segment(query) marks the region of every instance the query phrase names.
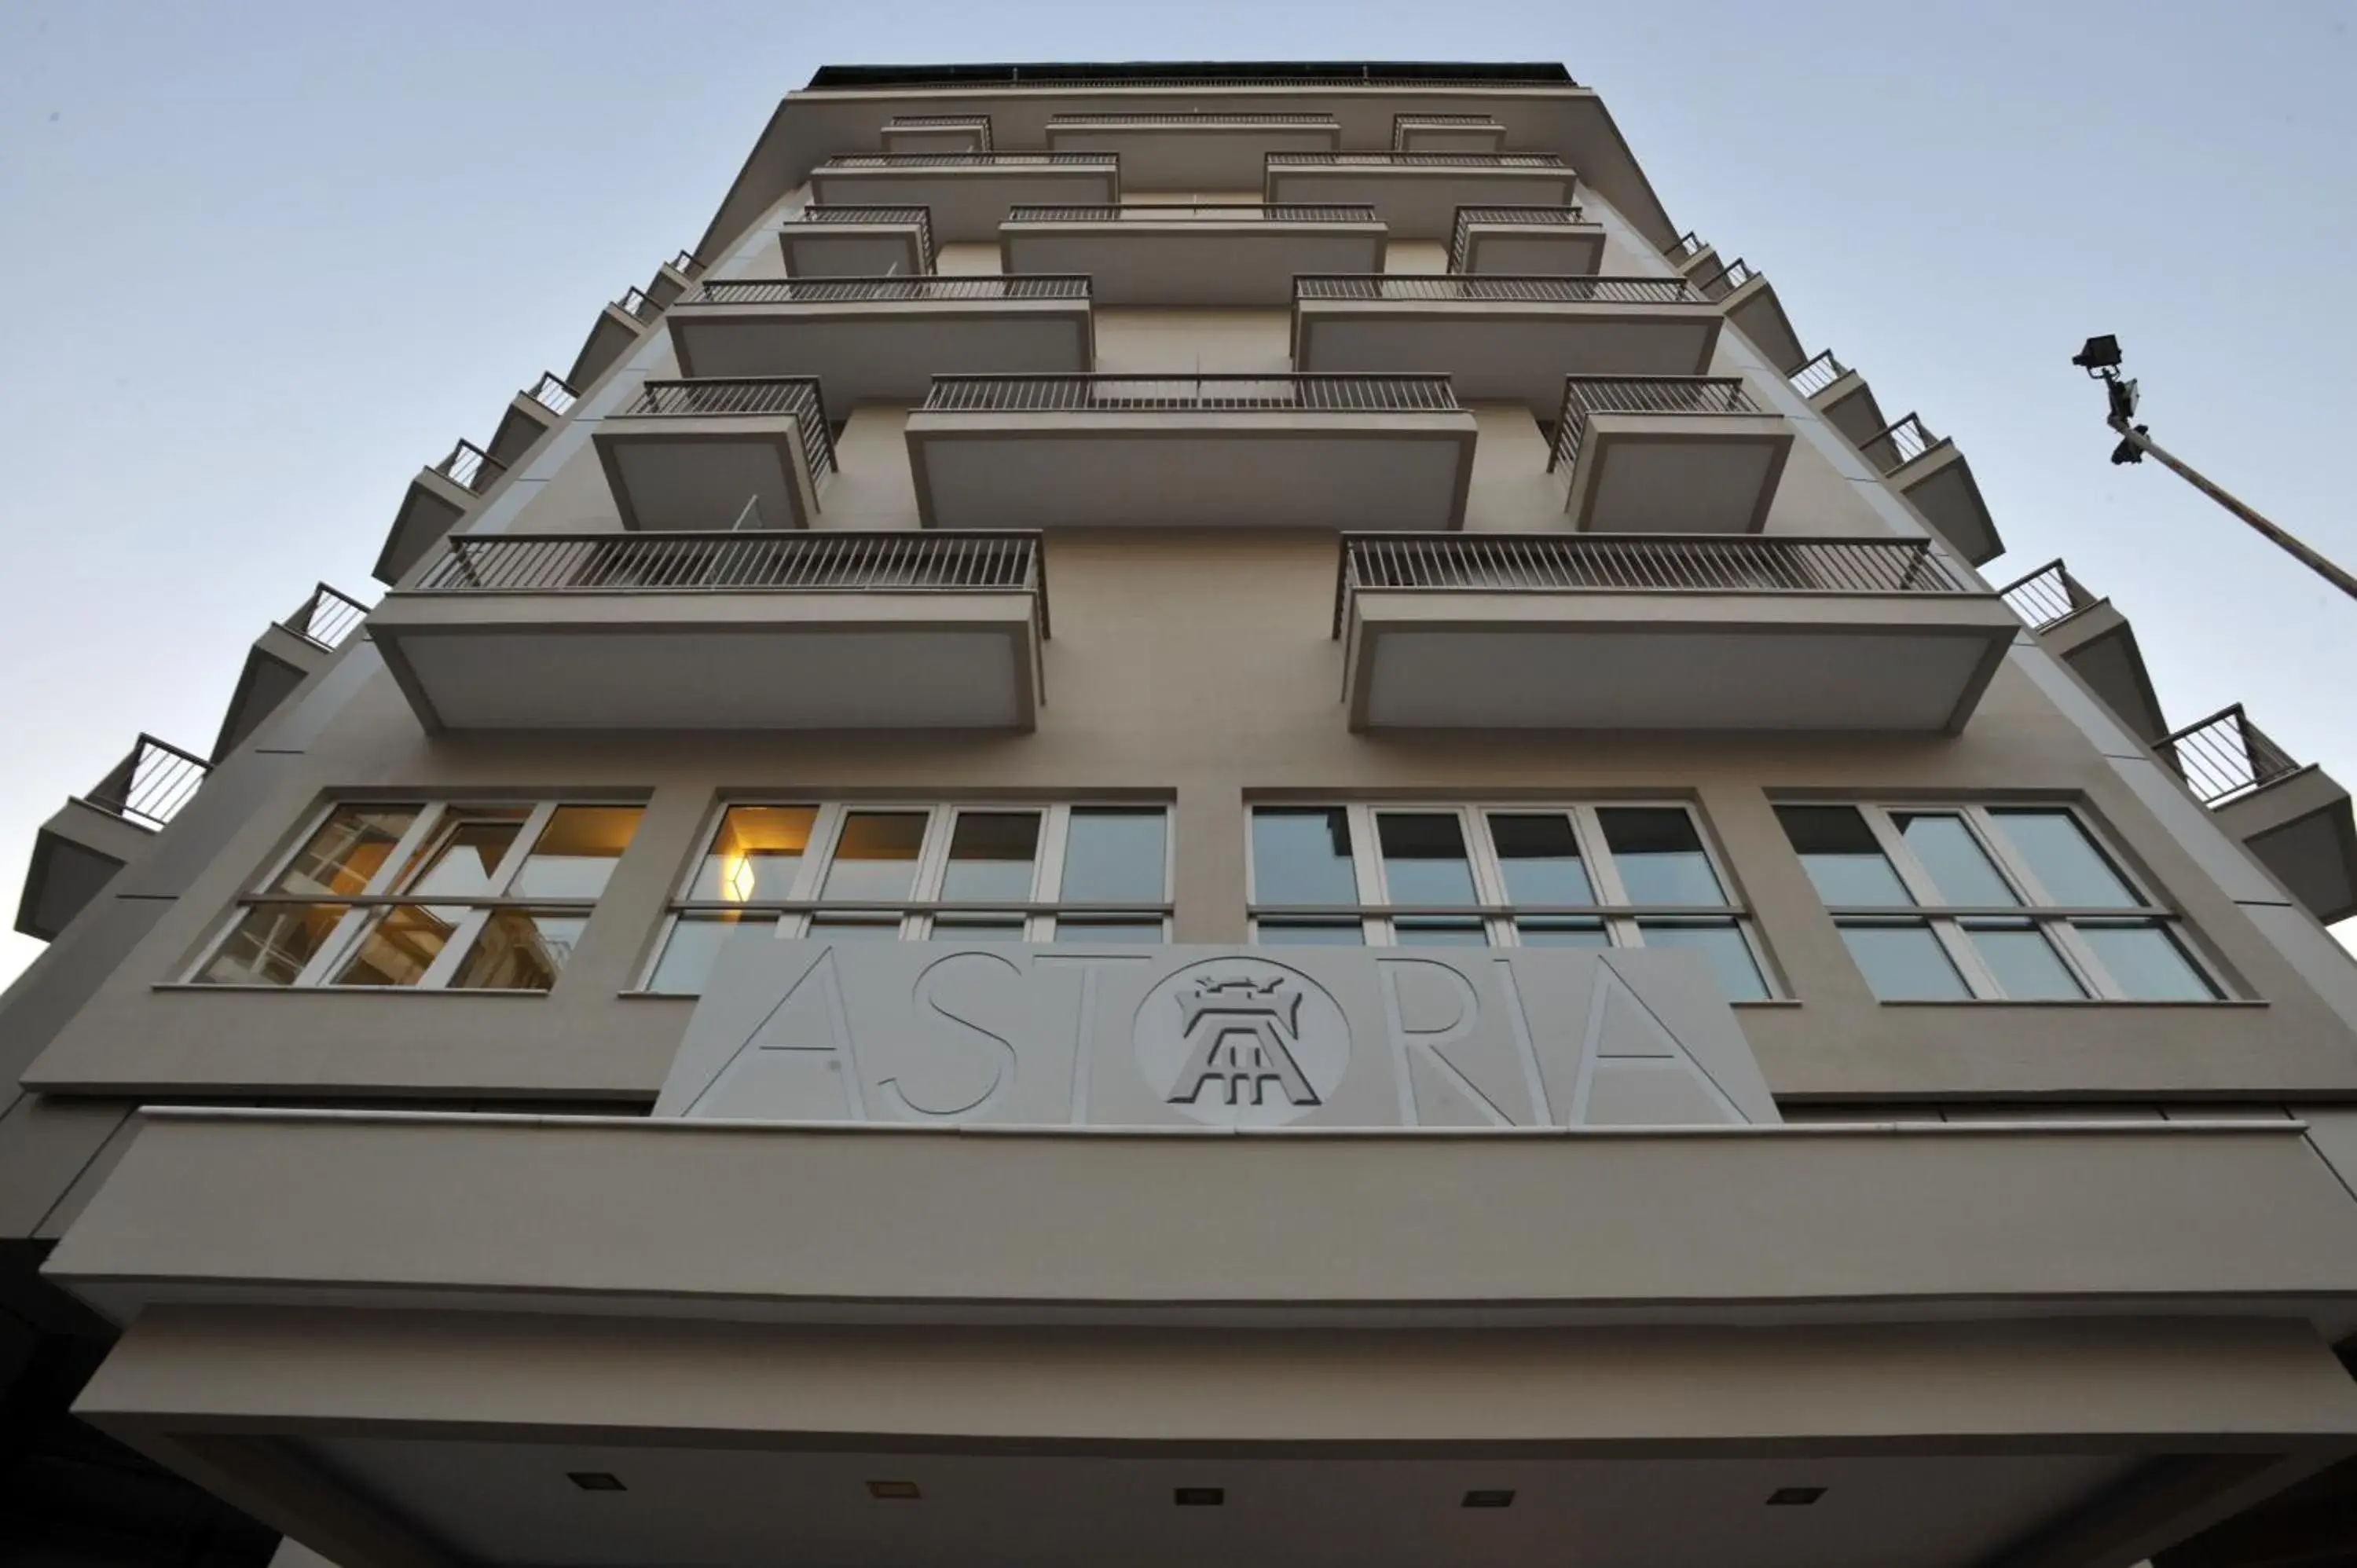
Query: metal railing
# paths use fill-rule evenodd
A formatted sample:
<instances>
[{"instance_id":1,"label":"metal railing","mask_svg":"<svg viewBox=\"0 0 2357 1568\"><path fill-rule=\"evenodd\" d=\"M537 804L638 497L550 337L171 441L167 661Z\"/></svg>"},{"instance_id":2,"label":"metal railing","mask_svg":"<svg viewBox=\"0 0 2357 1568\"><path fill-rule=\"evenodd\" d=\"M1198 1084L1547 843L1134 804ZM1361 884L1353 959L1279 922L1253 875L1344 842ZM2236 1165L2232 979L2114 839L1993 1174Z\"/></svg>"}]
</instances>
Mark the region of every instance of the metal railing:
<instances>
[{"instance_id":1,"label":"metal railing","mask_svg":"<svg viewBox=\"0 0 2357 1568\"><path fill-rule=\"evenodd\" d=\"M1887 444L1892 455L1883 470L1886 477L1941 444L1942 439L1932 435L1917 413L1910 412L1862 444L1862 450L1870 457L1878 445Z\"/></svg>"},{"instance_id":2,"label":"metal railing","mask_svg":"<svg viewBox=\"0 0 2357 1568\"><path fill-rule=\"evenodd\" d=\"M1372 224L1379 220L1372 204L1204 202L1181 204L1135 203L1131 204L1023 205L1010 207L1006 221L1010 224L1131 221L1245 221Z\"/></svg>"},{"instance_id":3,"label":"metal railing","mask_svg":"<svg viewBox=\"0 0 2357 1568\"><path fill-rule=\"evenodd\" d=\"M978 150L986 152L993 149L992 119L986 114L938 114L934 115L894 115L888 119L884 127L887 132L898 130L919 132L968 130L977 133Z\"/></svg>"},{"instance_id":4,"label":"metal railing","mask_svg":"<svg viewBox=\"0 0 2357 1568\"><path fill-rule=\"evenodd\" d=\"M2248 719L2239 703L2169 735L2156 744L2156 751L2203 804L2215 808L2301 770L2301 766Z\"/></svg>"},{"instance_id":5,"label":"metal railing","mask_svg":"<svg viewBox=\"0 0 2357 1568\"><path fill-rule=\"evenodd\" d=\"M1503 129L1493 116L1486 113L1450 113L1404 112L1394 114L1392 148L1395 151L1403 151L1405 132L1416 128L1464 129L1469 128Z\"/></svg>"},{"instance_id":6,"label":"metal railing","mask_svg":"<svg viewBox=\"0 0 2357 1568\"><path fill-rule=\"evenodd\" d=\"M637 397L615 417L792 417L802 438L805 457L814 477L834 469L834 459L818 377L772 377L765 378L710 378L647 381Z\"/></svg>"},{"instance_id":7,"label":"metal railing","mask_svg":"<svg viewBox=\"0 0 2357 1568\"><path fill-rule=\"evenodd\" d=\"M1270 153L1265 156L1267 166L1532 168L1570 172L1567 164L1556 154L1538 152L1502 153L1381 151L1377 152L1332 152Z\"/></svg>"},{"instance_id":8,"label":"metal railing","mask_svg":"<svg viewBox=\"0 0 2357 1568\"><path fill-rule=\"evenodd\" d=\"M447 456L432 466L432 471L448 479L471 494L479 495L506 470L504 465L470 442L461 438Z\"/></svg>"},{"instance_id":9,"label":"metal railing","mask_svg":"<svg viewBox=\"0 0 2357 1568\"><path fill-rule=\"evenodd\" d=\"M197 755L142 733L130 753L83 798L88 803L143 828L160 829L186 804L209 775L210 764Z\"/></svg>"},{"instance_id":10,"label":"metal railing","mask_svg":"<svg viewBox=\"0 0 2357 1568\"><path fill-rule=\"evenodd\" d=\"M1792 385L1804 398L1813 397L1848 373L1848 370L1828 349L1818 353L1792 372L1789 378Z\"/></svg>"},{"instance_id":11,"label":"metal railing","mask_svg":"<svg viewBox=\"0 0 2357 1568\"><path fill-rule=\"evenodd\" d=\"M901 303L1046 299L1087 300L1091 295L1091 279L1086 274L1008 274L707 280L680 302L680 306L812 304Z\"/></svg>"},{"instance_id":12,"label":"metal railing","mask_svg":"<svg viewBox=\"0 0 2357 1568\"><path fill-rule=\"evenodd\" d=\"M672 270L692 280L700 275L705 269L705 263L690 252L683 250L676 254L668 264Z\"/></svg>"},{"instance_id":13,"label":"metal railing","mask_svg":"<svg viewBox=\"0 0 2357 1568\"><path fill-rule=\"evenodd\" d=\"M1587 536L1350 534L1342 542L1333 634L1343 635L1354 595L1361 592L1537 593L1578 592L1970 595L1982 591L1950 569L1927 540L1663 535Z\"/></svg>"},{"instance_id":14,"label":"metal railing","mask_svg":"<svg viewBox=\"0 0 2357 1568\"><path fill-rule=\"evenodd\" d=\"M790 230L799 224L825 224L914 225L919 232L920 271L930 274L936 265L936 253L930 217L930 208L919 205L840 204L809 203L782 227Z\"/></svg>"},{"instance_id":15,"label":"metal railing","mask_svg":"<svg viewBox=\"0 0 2357 1568\"><path fill-rule=\"evenodd\" d=\"M1576 225L1584 221L1584 213L1577 206L1499 205L1459 205L1455 211L1449 255L1450 271L1463 273L1469 244L1471 228L1476 224L1503 224L1520 226L1557 227Z\"/></svg>"},{"instance_id":16,"label":"metal railing","mask_svg":"<svg viewBox=\"0 0 2357 1568\"><path fill-rule=\"evenodd\" d=\"M1100 76L1024 75L1020 70L1010 67L990 71L965 69L950 75L931 78L917 71L891 72L888 81L877 82L873 72L859 71L860 80L813 80L804 91L873 91L888 86L896 89L1031 90L1274 89L1388 89L1412 87L1477 89L1577 88L1567 73L1460 75L1379 75L1364 70L1359 75L1150 74Z\"/></svg>"},{"instance_id":17,"label":"metal railing","mask_svg":"<svg viewBox=\"0 0 2357 1568\"><path fill-rule=\"evenodd\" d=\"M1295 301L1323 299L1380 301L1420 300L1480 303L1660 304L1703 305L1707 303L1682 278L1442 274L1296 274Z\"/></svg>"},{"instance_id":18,"label":"metal railing","mask_svg":"<svg viewBox=\"0 0 2357 1568\"><path fill-rule=\"evenodd\" d=\"M616 307L644 324L651 324L662 314L662 306L650 298L642 289L632 286L615 303Z\"/></svg>"},{"instance_id":19,"label":"metal railing","mask_svg":"<svg viewBox=\"0 0 2357 1568\"><path fill-rule=\"evenodd\" d=\"M545 594L640 592L920 593L1031 593L1037 597L1043 637L1048 626L1044 555L1039 532L963 531L824 533L751 532L456 536L407 594L502 593Z\"/></svg>"},{"instance_id":20,"label":"metal railing","mask_svg":"<svg viewBox=\"0 0 2357 1568\"><path fill-rule=\"evenodd\" d=\"M1548 469L1573 467L1591 415L1600 413L1645 413L1677 416L1759 415L1765 412L1749 397L1739 379L1691 376L1663 377L1566 377L1566 389Z\"/></svg>"},{"instance_id":21,"label":"metal railing","mask_svg":"<svg viewBox=\"0 0 2357 1568\"><path fill-rule=\"evenodd\" d=\"M1054 413L1227 412L1444 413L1460 411L1447 374L1232 374L1184 376L1125 374L1034 375L942 375L934 377L920 413Z\"/></svg>"},{"instance_id":22,"label":"metal railing","mask_svg":"<svg viewBox=\"0 0 2357 1568\"><path fill-rule=\"evenodd\" d=\"M845 154L830 156L813 172L818 174L847 170L899 168L1029 167L1051 166L1092 166L1117 170L1118 156L1111 153L1076 152L970 152L963 153Z\"/></svg>"},{"instance_id":23,"label":"metal railing","mask_svg":"<svg viewBox=\"0 0 2357 1568\"><path fill-rule=\"evenodd\" d=\"M323 649L331 650L340 645L369 614L369 607L321 581L293 615L281 623L288 630Z\"/></svg>"},{"instance_id":24,"label":"metal railing","mask_svg":"<svg viewBox=\"0 0 2357 1568\"><path fill-rule=\"evenodd\" d=\"M2002 600L2034 631L2042 630L2101 601L2085 588L2067 570L2062 560L2057 559L1997 591Z\"/></svg>"},{"instance_id":25,"label":"metal railing","mask_svg":"<svg viewBox=\"0 0 2357 1568\"><path fill-rule=\"evenodd\" d=\"M1674 242L1667 253L1674 260L1690 259L1709 248L1707 242L1701 240L1695 231L1688 231L1682 234Z\"/></svg>"},{"instance_id":26,"label":"metal railing","mask_svg":"<svg viewBox=\"0 0 2357 1568\"><path fill-rule=\"evenodd\" d=\"M1299 126L1316 128L1339 128L1339 122L1329 113L1189 112L1073 112L1049 114L1047 124L1050 130L1082 125L1103 124L1151 126Z\"/></svg>"},{"instance_id":27,"label":"metal railing","mask_svg":"<svg viewBox=\"0 0 2357 1568\"><path fill-rule=\"evenodd\" d=\"M525 392L525 395L560 417L568 414L577 400L577 393L570 384L554 372L544 371L536 382Z\"/></svg>"},{"instance_id":28,"label":"metal railing","mask_svg":"<svg viewBox=\"0 0 2357 1568\"><path fill-rule=\"evenodd\" d=\"M1694 281L1695 287L1706 296L1716 299L1732 292L1760 275L1756 270L1749 267L1745 260L1739 257L1697 276Z\"/></svg>"}]
</instances>

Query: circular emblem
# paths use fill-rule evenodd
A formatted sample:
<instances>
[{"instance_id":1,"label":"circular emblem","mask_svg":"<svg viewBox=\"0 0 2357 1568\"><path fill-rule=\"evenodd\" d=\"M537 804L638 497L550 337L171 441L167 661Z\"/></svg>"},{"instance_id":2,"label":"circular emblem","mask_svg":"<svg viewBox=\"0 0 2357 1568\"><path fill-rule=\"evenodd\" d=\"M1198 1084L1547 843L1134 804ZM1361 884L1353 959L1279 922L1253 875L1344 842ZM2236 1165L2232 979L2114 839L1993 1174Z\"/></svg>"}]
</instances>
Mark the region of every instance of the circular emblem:
<instances>
[{"instance_id":1,"label":"circular emblem","mask_svg":"<svg viewBox=\"0 0 2357 1568\"><path fill-rule=\"evenodd\" d=\"M1331 1099L1347 1069L1351 1044L1347 1023L1340 1006L1322 987L1296 970L1254 957L1202 961L1174 972L1146 993L1134 1028L1135 1049L1146 1083L1167 1102L1198 1121L1215 1125L1277 1125L1297 1121Z\"/></svg>"}]
</instances>

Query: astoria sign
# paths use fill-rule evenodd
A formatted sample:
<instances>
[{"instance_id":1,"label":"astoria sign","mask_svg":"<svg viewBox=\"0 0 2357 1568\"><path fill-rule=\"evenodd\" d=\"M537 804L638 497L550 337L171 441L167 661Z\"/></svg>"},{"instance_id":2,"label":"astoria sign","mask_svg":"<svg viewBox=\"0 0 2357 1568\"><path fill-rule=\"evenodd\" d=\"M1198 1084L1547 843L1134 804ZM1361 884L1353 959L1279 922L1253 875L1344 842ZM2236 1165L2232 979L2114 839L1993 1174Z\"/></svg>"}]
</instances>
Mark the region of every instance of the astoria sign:
<instances>
[{"instance_id":1,"label":"astoria sign","mask_svg":"<svg viewBox=\"0 0 2357 1568\"><path fill-rule=\"evenodd\" d=\"M1706 1124L1777 1121L1772 1101L1737 1022L1699 955L1674 951L1429 950L1326 948L1086 947L779 940L749 931L730 944L694 1013L655 1114L774 1121L1025 1125L1360 1128Z\"/></svg>"}]
</instances>

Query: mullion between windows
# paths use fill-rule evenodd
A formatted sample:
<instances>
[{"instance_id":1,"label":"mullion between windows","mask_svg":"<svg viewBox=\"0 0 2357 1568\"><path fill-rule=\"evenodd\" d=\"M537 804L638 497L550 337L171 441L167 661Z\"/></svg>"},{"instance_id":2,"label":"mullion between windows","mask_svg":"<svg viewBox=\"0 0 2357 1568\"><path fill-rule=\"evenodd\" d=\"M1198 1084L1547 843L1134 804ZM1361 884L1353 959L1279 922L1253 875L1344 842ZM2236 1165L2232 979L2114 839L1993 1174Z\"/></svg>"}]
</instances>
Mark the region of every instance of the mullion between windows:
<instances>
[{"instance_id":1,"label":"mullion between windows","mask_svg":"<svg viewBox=\"0 0 2357 1568\"><path fill-rule=\"evenodd\" d=\"M1930 871L1914 854L1887 808L1868 805L1857 809L1912 902L1911 909L1892 911L1895 918L1921 920L1962 980L1968 995L1976 999L2003 998L2003 989L1957 918L1939 913L1945 900Z\"/></svg>"},{"instance_id":2,"label":"mullion between windows","mask_svg":"<svg viewBox=\"0 0 2357 1568\"><path fill-rule=\"evenodd\" d=\"M372 905L349 908L330 935L296 977L290 988L327 986L354 953L369 927L384 914L389 906ZM451 803L426 800L361 890L364 896L391 897L394 883L424 845L438 832ZM314 835L344 802L332 802L309 831ZM323 898L305 902L331 903L335 900Z\"/></svg>"},{"instance_id":3,"label":"mullion between windows","mask_svg":"<svg viewBox=\"0 0 2357 1568\"><path fill-rule=\"evenodd\" d=\"M1964 817L1997 865L2030 905L2051 908L2056 903L2025 856L2021 856L1986 807L1975 805L1962 809ZM2067 917L2039 919L2038 924L2093 997L2106 1000L2126 1000L2128 994ZM2141 903L2149 901L2149 893L2131 878L2118 854L2094 832L2079 811L2067 811L2070 818L2114 866ZM2166 928L2168 919L2157 918L2155 923Z\"/></svg>"}]
</instances>

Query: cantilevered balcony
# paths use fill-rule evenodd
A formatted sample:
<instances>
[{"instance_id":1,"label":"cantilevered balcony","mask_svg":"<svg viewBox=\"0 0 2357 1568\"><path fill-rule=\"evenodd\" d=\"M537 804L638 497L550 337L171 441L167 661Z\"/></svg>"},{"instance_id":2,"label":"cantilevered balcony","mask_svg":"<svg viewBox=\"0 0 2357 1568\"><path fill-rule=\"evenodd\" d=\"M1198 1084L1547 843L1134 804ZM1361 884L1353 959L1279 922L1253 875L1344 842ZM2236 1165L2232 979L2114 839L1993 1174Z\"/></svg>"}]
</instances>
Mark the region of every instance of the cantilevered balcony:
<instances>
[{"instance_id":1,"label":"cantilevered balcony","mask_svg":"<svg viewBox=\"0 0 2357 1568\"><path fill-rule=\"evenodd\" d=\"M1738 379L1699 377L1596 378L1567 377L1549 468L1566 477L1566 510L1577 530L1606 533L1756 533L1763 530L1793 437L1787 421L1757 406Z\"/></svg>"},{"instance_id":2,"label":"cantilevered balcony","mask_svg":"<svg viewBox=\"0 0 2357 1568\"><path fill-rule=\"evenodd\" d=\"M1861 450L1886 430L1889 423L1863 376L1846 366L1828 349L1811 358L1791 374L1792 384L1806 398L1811 407Z\"/></svg>"},{"instance_id":3,"label":"cantilevered balcony","mask_svg":"<svg viewBox=\"0 0 2357 1568\"><path fill-rule=\"evenodd\" d=\"M1273 153L1266 157L1263 194L1269 202L1362 202L1372 204L1396 238L1448 241L1458 207L1471 204L1568 206L1573 200L1576 174L1561 158L1551 153L1398 152Z\"/></svg>"},{"instance_id":4,"label":"cantilevered balcony","mask_svg":"<svg viewBox=\"0 0 2357 1568\"><path fill-rule=\"evenodd\" d=\"M1950 438L1934 436L1912 412L1859 444L1862 454L1881 470L1887 481L1907 499L1948 543L1976 566L2002 553L2005 547L1964 456Z\"/></svg>"},{"instance_id":5,"label":"cantilevered balcony","mask_svg":"<svg viewBox=\"0 0 2357 1568\"><path fill-rule=\"evenodd\" d=\"M1008 274L1070 274L1088 275L1098 304L1116 306L1286 306L1291 300L1295 275L1308 272L1379 272L1385 252L1386 231L1370 206L1233 203L1176 205L1135 204L1013 208L999 231L1003 271Z\"/></svg>"},{"instance_id":6,"label":"cantilevered balcony","mask_svg":"<svg viewBox=\"0 0 2357 1568\"><path fill-rule=\"evenodd\" d=\"M1054 152L1110 154L1119 156L1123 186L1129 190L1249 190L1261 184L1265 156L1272 153L1333 153L1340 148L1341 126L1332 114L1282 113L1051 113L1046 124L1046 145Z\"/></svg>"},{"instance_id":7,"label":"cantilevered balcony","mask_svg":"<svg viewBox=\"0 0 2357 1568\"><path fill-rule=\"evenodd\" d=\"M143 854L156 833L191 799L209 773L209 766L200 757L143 734L130 753L85 796L72 798L38 831L16 919L16 930L46 941L58 936L125 865Z\"/></svg>"},{"instance_id":8,"label":"cantilevered balcony","mask_svg":"<svg viewBox=\"0 0 2357 1568\"><path fill-rule=\"evenodd\" d=\"M1119 159L1107 154L964 152L959 153L845 155L830 158L811 172L813 199L824 204L920 205L930 209L935 239L942 242L992 241L1007 209L1014 205L1118 202L1122 194Z\"/></svg>"},{"instance_id":9,"label":"cantilevered balcony","mask_svg":"<svg viewBox=\"0 0 2357 1568\"><path fill-rule=\"evenodd\" d=\"M565 379L575 389L587 389L626 355L647 328L659 320L664 309L642 290L634 287L602 309Z\"/></svg>"},{"instance_id":10,"label":"cantilevered balcony","mask_svg":"<svg viewBox=\"0 0 2357 1568\"><path fill-rule=\"evenodd\" d=\"M1086 372L1094 363L1092 288L1087 276L1045 275L709 280L670 312L669 327L682 373L692 378L814 375L823 384L827 418L840 423L862 402L911 404L923 397L934 374L974 371Z\"/></svg>"},{"instance_id":11,"label":"cantilevered balcony","mask_svg":"<svg viewBox=\"0 0 2357 1568\"><path fill-rule=\"evenodd\" d=\"M986 113L953 113L931 115L897 115L888 119L880 132L881 150L888 154L931 154L987 153L993 150L992 121Z\"/></svg>"},{"instance_id":12,"label":"cantilevered balcony","mask_svg":"<svg viewBox=\"0 0 2357 1568\"><path fill-rule=\"evenodd\" d=\"M644 293L656 310L665 309L690 288L707 268L702 259L683 250L667 262L660 264Z\"/></svg>"},{"instance_id":13,"label":"cantilevered balcony","mask_svg":"<svg viewBox=\"0 0 2357 1568\"><path fill-rule=\"evenodd\" d=\"M444 459L421 470L409 486L379 556L373 574L381 582L391 585L417 563L433 544L451 529L504 473L506 467L469 442L461 439Z\"/></svg>"},{"instance_id":14,"label":"cantilevered balcony","mask_svg":"<svg viewBox=\"0 0 2357 1568\"><path fill-rule=\"evenodd\" d=\"M934 528L1179 526L1345 529L1379 520L1391 530L1448 530L1461 526L1477 431L1473 415L1458 406L1445 375L942 376L908 422L907 437L922 521Z\"/></svg>"},{"instance_id":15,"label":"cantilevered balcony","mask_svg":"<svg viewBox=\"0 0 2357 1568\"><path fill-rule=\"evenodd\" d=\"M1692 279L1699 292L1718 304L1727 319L1778 371L1790 376L1810 358L1768 279L1739 259L1725 265L1698 269Z\"/></svg>"},{"instance_id":16,"label":"cantilevered balcony","mask_svg":"<svg viewBox=\"0 0 2357 1568\"><path fill-rule=\"evenodd\" d=\"M1703 240L1692 230L1679 236L1663 254L1684 277L1690 279L1717 273L1720 264L1714 244Z\"/></svg>"},{"instance_id":17,"label":"cantilevered balcony","mask_svg":"<svg viewBox=\"0 0 2357 1568\"><path fill-rule=\"evenodd\" d=\"M1517 275L1593 275L1598 272L1604 253L1604 231L1577 207L1471 205L1458 208L1452 231L1448 266L1451 273Z\"/></svg>"},{"instance_id":18,"label":"cantilevered balcony","mask_svg":"<svg viewBox=\"0 0 2357 1568\"><path fill-rule=\"evenodd\" d=\"M2357 913L2357 836L2349 793L2318 766L2300 764L2249 720L2239 703L2162 737L2155 748L2160 757L2319 920L2329 924Z\"/></svg>"},{"instance_id":19,"label":"cantilevered balcony","mask_svg":"<svg viewBox=\"0 0 2357 1568\"><path fill-rule=\"evenodd\" d=\"M1518 401L1542 420L1557 413L1566 374L1634 376L1695 375L1707 371L1721 323L1720 312L1680 279L1448 274L1299 276L1295 283L1292 342L1296 370L1318 372L1376 372L1410 365L1452 375L1458 395L1468 402Z\"/></svg>"},{"instance_id":20,"label":"cantilevered balcony","mask_svg":"<svg viewBox=\"0 0 2357 1568\"><path fill-rule=\"evenodd\" d=\"M1392 150L1398 152L1451 154L1459 153L1495 154L1504 151L1505 127L1490 113L1395 113L1393 122Z\"/></svg>"},{"instance_id":21,"label":"cantilevered balcony","mask_svg":"<svg viewBox=\"0 0 2357 1568\"><path fill-rule=\"evenodd\" d=\"M794 278L930 275L937 269L929 210L921 206L849 206L810 203L780 229L784 270Z\"/></svg>"},{"instance_id":22,"label":"cantilevered balcony","mask_svg":"<svg viewBox=\"0 0 2357 1568\"><path fill-rule=\"evenodd\" d=\"M811 376L650 381L631 403L597 424L593 442L626 528L647 531L707 530L746 523L768 529L807 528L819 509L819 488L834 468L833 450L818 381Z\"/></svg>"},{"instance_id":23,"label":"cantilevered balcony","mask_svg":"<svg viewBox=\"0 0 2357 1568\"><path fill-rule=\"evenodd\" d=\"M544 372L533 385L518 392L503 413L486 450L491 458L505 467L514 467L532 447L570 413L578 397L574 387L552 372Z\"/></svg>"},{"instance_id":24,"label":"cantilevered balcony","mask_svg":"<svg viewBox=\"0 0 2357 1568\"><path fill-rule=\"evenodd\" d=\"M414 586L389 596L370 618L371 637L428 731L599 729L799 730L907 728L1030 729L1040 697L1040 646L1049 630L1044 565L1035 533L719 533L457 537Z\"/></svg>"},{"instance_id":25,"label":"cantilevered balcony","mask_svg":"<svg viewBox=\"0 0 2357 1568\"><path fill-rule=\"evenodd\" d=\"M369 610L367 606L321 582L290 617L267 628L250 649L225 714L210 757L216 766L260 725L301 682L316 672L361 624Z\"/></svg>"},{"instance_id":26,"label":"cantilevered balcony","mask_svg":"<svg viewBox=\"0 0 2357 1568\"><path fill-rule=\"evenodd\" d=\"M2109 600L2089 592L2058 558L1999 590L2005 600L2050 652L2061 659L2134 735L2147 743L2158 742L2168 727L2130 622Z\"/></svg>"},{"instance_id":27,"label":"cantilevered balcony","mask_svg":"<svg viewBox=\"0 0 2357 1568\"><path fill-rule=\"evenodd\" d=\"M1954 575L1925 542L1878 539L1477 535L1443 539L1353 534L1343 542L1334 632L1345 643L1344 694L1351 727L1957 732L1969 717L2019 626L1999 599Z\"/></svg>"}]
</instances>

